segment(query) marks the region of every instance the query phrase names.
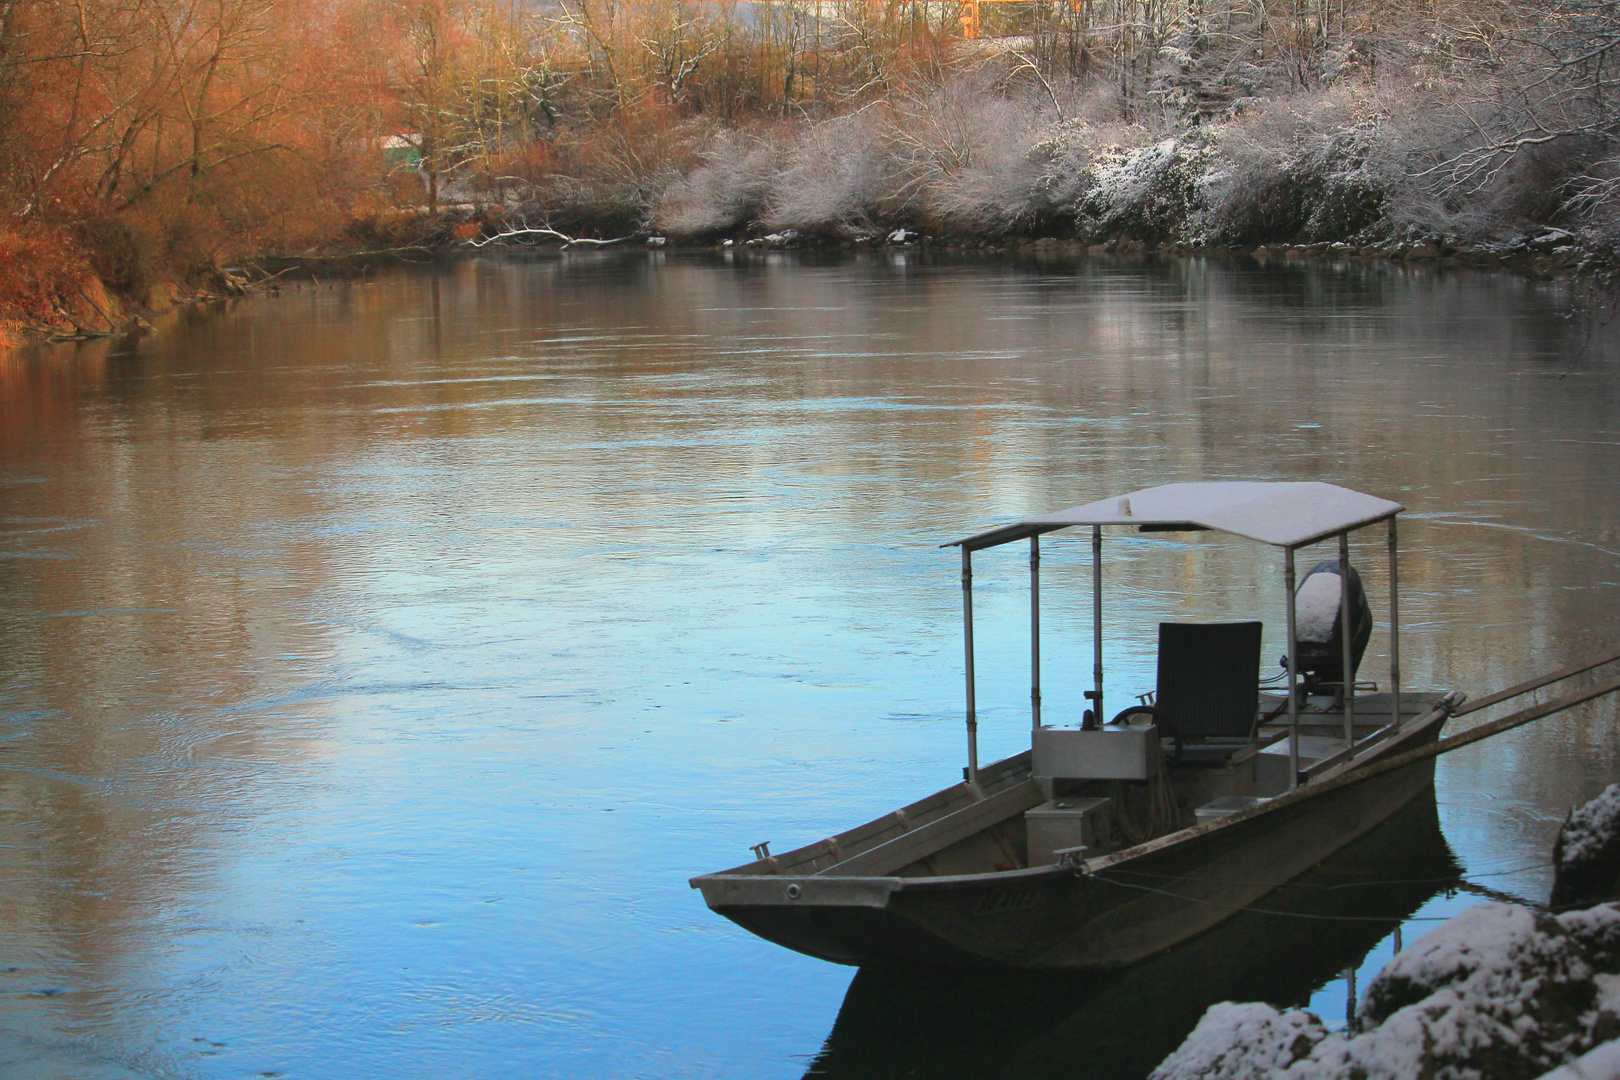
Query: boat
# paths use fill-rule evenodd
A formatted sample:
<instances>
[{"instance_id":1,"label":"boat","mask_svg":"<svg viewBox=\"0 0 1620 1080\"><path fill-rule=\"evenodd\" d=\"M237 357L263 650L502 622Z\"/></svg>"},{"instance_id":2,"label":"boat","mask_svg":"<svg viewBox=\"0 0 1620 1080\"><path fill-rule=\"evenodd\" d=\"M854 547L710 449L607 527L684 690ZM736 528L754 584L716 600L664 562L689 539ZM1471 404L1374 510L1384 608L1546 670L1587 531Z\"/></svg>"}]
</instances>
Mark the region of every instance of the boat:
<instances>
[{"instance_id":1,"label":"boat","mask_svg":"<svg viewBox=\"0 0 1620 1080\"><path fill-rule=\"evenodd\" d=\"M1141 1080L1186 1038L1209 1006L1222 1002L1304 1003L1324 984L1360 967L1370 952L1438 893L1470 886L1442 834L1434 798L1419 796L1370 833L1266 898L1263 910L1240 913L1207 933L1115 974L983 970L940 979L936 970L873 965L856 972L824 1044L804 1076L830 1080L917 1076L937 1080L1037 1080L1075 1074L1081 1062L1086 1080Z\"/></svg>"},{"instance_id":2,"label":"boat","mask_svg":"<svg viewBox=\"0 0 1620 1080\"><path fill-rule=\"evenodd\" d=\"M1460 691L1407 691L1401 685L1397 503L1325 482L1228 482L1167 484L1000 526L942 545L961 549L967 758L962 780L874 820L780 855L760 843L746 864L690 879L710 909L769 941L837 964L1107 972L1139 963L1258 905L1267 895L1351 844L1433 787L1435 755L1618 689L1617 679L1440 739L1446 721L1620 658L1608 656L1469 702ZM1160 623L1156 687L1104 723L1103 530L1159 534L1214 531L1283 549L1286 672L1272 692L1260 686L1261 623ZM1031 749L982 767L978 763L972 560L975 552L1027 540L1030 572ZM1040 537L1070 527L1091 529L1093 684L1077 724L1043 723L1040 637ZM1389 681L1384 688L1358 681L1359 664L1373 616L1350 556L1350 536L1380 526L1387 551ZM1296 558L1304 549L1336 540L1337 553L1297 578Z\"/></svg>"}]
</instances>

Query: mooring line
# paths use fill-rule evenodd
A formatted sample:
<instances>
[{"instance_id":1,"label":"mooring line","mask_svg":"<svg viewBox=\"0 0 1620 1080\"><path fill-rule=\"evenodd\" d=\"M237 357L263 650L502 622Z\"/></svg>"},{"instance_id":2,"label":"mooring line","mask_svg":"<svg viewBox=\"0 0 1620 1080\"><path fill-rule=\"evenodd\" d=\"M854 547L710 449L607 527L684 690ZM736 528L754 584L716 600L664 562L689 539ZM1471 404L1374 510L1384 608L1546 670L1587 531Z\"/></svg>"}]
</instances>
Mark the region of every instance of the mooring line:
<instances>
[{"instance_id":1,"label":"mooring line","mask_svg":"<svg viewBox=\"0 0 1620 1080\"><path fill-rule=\"evenodd\" d=\"M1311 913L1282 911L1243 905L1232 905L1176 893L1161 889L1103 878L1098 878L1103 882L1166 896L1179 900L1212 906L1239 913L1243 912L1320 921L1372 922L1397 925L1413 922L1449 922L1452 916L1408 917L1382 916L1340 916Z\"/></svg>"},{"instance_id":2,"label":"mooring line","mask_svg":"<svg viewBox=\"0 0 1620 1080\"><path fill-rule=\"evenodd\" d=\"M1471 881L1477 878L1504 876L1553 867L1551 860L1507 870L1457 874L1425 879L1399 879L1333 884L1321 884L1305 882L1285 882L1275 888L1312 889L1326 891L1370 887L1382 887L1412 884L1440 884ZM1101 881L1113 881L1112 875L1122 874L1171 881L1185 881L1211 884L1250 887L1267 886L1269 882L1247 881L1149 873L1140 871L1111 869L1092 876ZM1115 884L1128 885L1128 883L1115 880Z\"/></svg>"}]
</instances>

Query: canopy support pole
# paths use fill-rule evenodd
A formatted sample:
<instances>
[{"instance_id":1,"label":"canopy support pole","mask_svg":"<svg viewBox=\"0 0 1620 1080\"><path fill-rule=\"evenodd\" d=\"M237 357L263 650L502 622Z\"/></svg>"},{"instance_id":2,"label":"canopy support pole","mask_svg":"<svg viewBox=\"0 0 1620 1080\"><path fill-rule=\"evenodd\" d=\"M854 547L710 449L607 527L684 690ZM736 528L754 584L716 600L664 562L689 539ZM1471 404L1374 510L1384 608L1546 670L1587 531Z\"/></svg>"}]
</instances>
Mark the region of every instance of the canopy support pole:
<instances>
[{"instance_id":1,"label":"canopy support pole","mask_svg":"<svg viewBox=\"0 0 1620 1080\"><path fill-rule=\"evenodd\" d=\"M1389 518L1388 533L1390 618L1390 646L1392 702L1392 722L1397 730L1402 724L1401 701L1401 675L1399 641L1399 610L1398 591L1399 587L1397 551L1397 522L1395 516Z\"/></svg>"},{"instance_id":2,"label":"canopy support pole","mask_svg":"<svg viewBox=\"0 0 1620 1080\"><path fill-rule=\"evenodd\" d=\"M1032 535L1030 539L1031 615L1031 704L1032 729L1041 728L1041 692L1039 578L1040 556L1038 535Z\"/></svg>"},{"instance_id":3,"label":"canopy support pole","mask_svg":"<svg viewBox=\"0 0 1620 1080\"><path fill-rule=\"evenodd\" d=\"M1341 582L1340 623L1342 646L1342 689L1346 748L1354 746L1354 674L1352 669L1353 649L1352 644L1351 591L1348 531L1339 533L1339 571Z\"/></svg>"},{"instance_id":4,"label":"canopy support pole","mask_svg":"<svg viewBox=\"0 0 1620 1080\"><path fill-rule=\"evenodd\" d=\"M973 630L971 553L965 544L962 549L962 571L966 696L966 722L968 757L966 778L969 784L977 784L977 735Z\"/></svg>"},{"instance_id":5,"label":"canopy support pole","mask_svg":"<svg viewBox=\"0 0 1620 1080\"><path fill-rule=\"evenodd\" d=\"M1103 710L1103 658L1102 571L1101 550L1102 546L1101 527L1093 525L1092 532L1093 572L1093 594L1094 690L1089 696L1093 699L1094 725L1100 727L1105 721Z\"/></svg>"},{"instance_id":6,"label":"canopy support pole","mask_svg":"<svg viewBox=\"0 0 1620 1080\"><path fill-rule=\"evenodd\" d=\"M1298 663L1297 659L1295 577L1295 553L1293 547L1286 547L1285 552L1285 564L1284 573L1286 597L1287 671L1288 714L1290 733L1290 789L1297 787L1299 782L1299 761L1300 755L1298 702L1296 690Z\"/></svg>"}]
</instances>

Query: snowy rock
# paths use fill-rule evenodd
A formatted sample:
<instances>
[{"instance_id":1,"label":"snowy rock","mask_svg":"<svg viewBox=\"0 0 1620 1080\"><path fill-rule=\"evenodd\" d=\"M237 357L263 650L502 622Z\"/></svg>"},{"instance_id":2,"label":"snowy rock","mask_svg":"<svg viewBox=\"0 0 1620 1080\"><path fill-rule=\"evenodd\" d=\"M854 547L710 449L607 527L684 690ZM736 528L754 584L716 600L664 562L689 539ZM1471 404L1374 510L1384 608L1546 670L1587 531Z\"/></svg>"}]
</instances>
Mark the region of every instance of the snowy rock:
<instances>
[{"instance_id":1,"label":"snowy rock","mask_svg":"<svg viewBox=\"0 0 1620 1080\"><path fill-rule=\"evenodd\" d=\"M1550 251L1560 246L1568 244L1575 239L1573 234L1564 229L1552 228L1526 241L1528 246L1537 250Z\"/></svg>"},{"instance_id":2,"label":"snowy rock","mask_svg":"<svg viewBox=\"0 0 1620 1080\"><path fill-rule=\"evenodd\" d=\"M1602 1045L1581 1057L1545 1074L1539 1080L1620 1080L1620 1041L1614 1041Z\"/></svg>"},{"instance_id":3,"label":"snowy rock","mask_svg":"<svg viewBox=\"0 0 1620 1080\"><path fill-rule=\"evenodd\" d=\"M1557 917L1559 923L1582 947L1592 965L1601 971L1620 973L1620 905L1605 904L1583 910L1569 911Z\"/></svg>"},{"instance_id":4,"label":"snowy rock","mask_svg":"<svg viewBox=\"0 0 1620 1080\"><path fill-rule=\"evenodd\" d=\"M1573 811L1560 831L1554 847L1555 877L1550 905L1556 909L1596 903L1620 895L1620 783L1610 786L1596 798Z\"/></svg>"},{"instance_id":5,"label":"snowy rock","mask_svg":"<svg viewBox=\"0 0 1620 1080\"><path fill-rule=\"evenodd\" d=\"M1224 1002L1211 1007L1184 1043L1152 1073L1150 1080L1261 1080L1282 1075L1293 1064L1306 1058L1312 1049L1328 1035L1325 1028L1316 1016L1301 1010L1280 1011L1264 1003L1233 1004Z\"/></svg>"},{"instance_id":6,"label":"snowy rock","mask_svg":"<svg viewBox=\"0 0 1620 1080\"><path fill-rule=\"evenodd\" d=\"M646 240L646 246L654 248L658 248L666 246L667 242L667 238L663 236L649 236Z\"/></svg>"},{"instance_id":7,"label":"snowy rock","mask_svg":"<svg viewBox=\"0 0 1620 1080\"><path fill-rule=\"evenodd\" d=\"M910 230L903 228L893 230L888 236L887 239L890 244L905 244L911 241L917 234Z\"/></svg>"},{"instance_id":8,"label":"snowy rock","mask_svg":"<svg viewBox=\"0 0 1620 1080\"><path fill-rule=\"evenodd\" d=\"M1359 1011L1359 1032L1326 1033L1319 1019L1303 1011L1282 1012L1267 1005L1218 1005L1209 1011L1185 1043L1153 1072L1152 1080L1408 1080L1532 1080L1620 1034L1620 975L1600 971L1620 958L1620 905L1555 917L1512 905L1486 904L1471 908L1419 939L1393 959L1369 985ZM1576 1072L1558 1080L1580 1080Z\"/></svg>"},{"instance_id":9,"label":"snowy rock","mask_svg":"<svg viewBox=\"0 0 1620 1080\"><path fill-rule=\"evenodd\" d=\"M1551 996L1550 1004L1582 1009L1592 1000L1591 971L1579 942L1555 918L1512 905L1487 903L1467 910L1423 936L1389 962L1369 984L1359 1012L1363 1025L1383 1024L1404 1008L1429 1002L1446 993L1518 1008L1537 996Z\"/></svg>"}]
</instances>

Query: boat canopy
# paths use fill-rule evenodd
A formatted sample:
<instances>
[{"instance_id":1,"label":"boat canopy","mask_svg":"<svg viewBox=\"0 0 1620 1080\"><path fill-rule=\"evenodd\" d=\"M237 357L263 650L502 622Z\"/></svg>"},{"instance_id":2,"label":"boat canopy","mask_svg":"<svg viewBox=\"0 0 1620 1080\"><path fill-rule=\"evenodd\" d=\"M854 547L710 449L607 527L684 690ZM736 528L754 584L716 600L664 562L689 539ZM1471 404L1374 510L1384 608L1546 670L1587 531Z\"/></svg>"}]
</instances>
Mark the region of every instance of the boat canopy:
<instances>
[{"instance_id":1,"label":"boat canopy","mask_svg":"<svg viewBox=\"0 0 1620 1080\"><path fill-rule=\"evenodd\" d=\"M1145 531L1212 530L1291 549L1393 517L1405 507L1397 503L1324 482L1273 482L1219 481L1179 483L1157 486L1006 525L943 545L978 550L1074 526L1134 525Z\"/></svg>"}]
</instances>

